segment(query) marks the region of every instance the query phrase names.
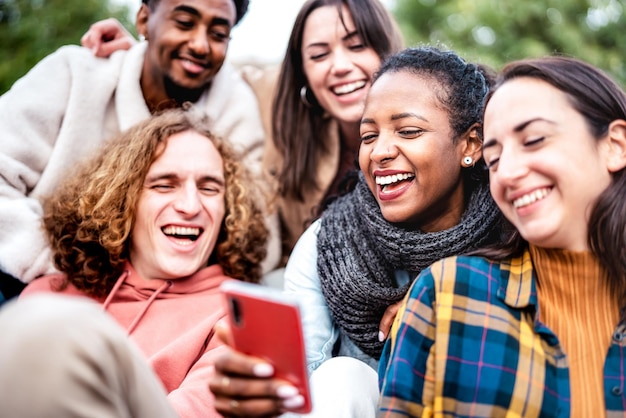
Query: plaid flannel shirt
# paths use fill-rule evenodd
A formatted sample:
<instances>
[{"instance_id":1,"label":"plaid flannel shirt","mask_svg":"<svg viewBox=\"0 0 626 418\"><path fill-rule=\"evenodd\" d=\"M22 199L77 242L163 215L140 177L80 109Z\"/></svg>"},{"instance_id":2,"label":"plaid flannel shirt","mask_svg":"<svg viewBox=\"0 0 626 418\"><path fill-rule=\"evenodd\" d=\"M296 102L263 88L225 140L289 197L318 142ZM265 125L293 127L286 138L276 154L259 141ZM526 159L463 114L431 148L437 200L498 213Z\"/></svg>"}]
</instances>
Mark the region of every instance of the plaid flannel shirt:
<instances>
[{"instance_id":1,"label":"plaid flannel shirt","mask_svg":"<svg viewBox=\"0 0 626 418\"><path fill-rule=\"evenodd\" d=\"M522 256L503 262L495 262L479 257L451 257L438 262L422 272L408 293L396 318L390 338L385 346L379 368L381 391L379 417L448 417L568 417L570 413L570 395L568 362L556 336L536 318L537 309L536 280L530 256L527 250ZM619 324L613 335L604 365L604 388L607 417L625 417L626 399L624 393L626 370L626 326Z\"/></svg>"}]
</instances>

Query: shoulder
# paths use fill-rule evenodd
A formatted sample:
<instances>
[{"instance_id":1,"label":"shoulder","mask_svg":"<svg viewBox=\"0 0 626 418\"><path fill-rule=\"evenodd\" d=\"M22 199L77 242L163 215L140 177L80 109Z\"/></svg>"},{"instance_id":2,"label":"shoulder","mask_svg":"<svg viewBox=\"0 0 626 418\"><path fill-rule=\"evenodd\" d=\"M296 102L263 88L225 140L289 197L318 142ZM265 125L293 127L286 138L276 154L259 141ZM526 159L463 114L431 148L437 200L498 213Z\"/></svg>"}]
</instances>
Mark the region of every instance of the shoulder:
<instances>
[{"instance_id":1,"label":"shoulder","mask_svg":"<svg viewBox=\"0 0 626 418\"><path fill-rule=\"evenodd\" d=\"M73 65L106 66L112 59L101 58L95 57L92 51L87 48L75 45L66 45L61 47L44 59L46 61L63 61ZM121 54L116 56L120 56Z\"/></svg>"},{"instance_id":2,"label":"shoulder","mask_svg":"<svg viewBox=\"0 0 626 418\"><path fill-rule=\"evenodd\" d=\"M54 274L46 275L33 280L26 286L20 295L20 297L24 297L36 294L55 292L69 295L82 296L86 296L71 284L67 284L66 288L61 286L64 286L66 275L59 273Z\"/></svg>"},{"instance_id":3,"label":"shoulder","mask_svg":"<svg viewBox=\"0 0 626 418\"><path fill-rule=\"evenodd\" d=\"M318 219L312 225L307 228L297 241L287 263L285 270L285 289L297 288L304 282L312 282L314 287L319 287L319 279L317 271L317 262L318 254L317 247L318 235L320 228L320 223Z\"/></svg>"},{"instance_id":4,"label":"shoulder","mask_svg":"<svg viewBox=\"0 0 626 418\"><path fill-rule=\"evenodd\" d=\"M63 71L63 69L74 77L78 77L91 80L97 80L104 75L112 72L117 74L128 51L121 51L114 54L109 58L103 58L95 57L91 50L77 45L67 45L61 47L53 53L47 56L37 64L34 68L41 70L47 71L48 77L53 76L57 76L56 72Z\"/></svg>"},{"instance_id":5,"label":"shoulder","mask_svg":"<svg viewBox=\"0 0 626 418\"><path fill-rule=\"evenodd\" d=\"M241 74L233 65L226 61L215 76L211 85L209 92L209 97L216 95L229 98L229 101L245 99L254 99L255 97L254 93L250 85L243 79ZM253 101L254 105L256 105L256 100Z\"/></svg>"},{"instance_id":6,"label":"shoulder","mask_svg":"<svg viewBox=\"0 0 626 418\"><path fill-rule=\"evenodd\" d=\"M280 71L278 67L274 66L264 67L259 67L251 65L245 65L240 70L241 77L251 88L260 103L264 103L265 102L270 103L276 88Z\"/></svg>"},{"instance_id":7,"label":"shoulder","mask_svg":"<svg viewBox=\"0 0 626 418\"><path fill-rule=\"evenodd\" d=\"M420 273L413 286L410 293L420 292L424 286L431 287L433 293L440 297L445 294L449 295L470 296L484 298L489 294L496 293L501 286L501 263L477 256L453 256L437 261Z\"/></svg>"},{"instance_id":8,"label":"shoulder","mask_svg":"<svg viewBox=\"0 0 626 418\"><path fill-rule=\"evenodd\" d=\"M297 260L304 256L304 258L310 258L310 255L317 259L317 247L318 237L321 227L321 221L318 219L311 224L302 234L298 239L290 257L288 264L298 264ZM292 258L295 261L291 262Z\"/></svg>"}]
</instances>

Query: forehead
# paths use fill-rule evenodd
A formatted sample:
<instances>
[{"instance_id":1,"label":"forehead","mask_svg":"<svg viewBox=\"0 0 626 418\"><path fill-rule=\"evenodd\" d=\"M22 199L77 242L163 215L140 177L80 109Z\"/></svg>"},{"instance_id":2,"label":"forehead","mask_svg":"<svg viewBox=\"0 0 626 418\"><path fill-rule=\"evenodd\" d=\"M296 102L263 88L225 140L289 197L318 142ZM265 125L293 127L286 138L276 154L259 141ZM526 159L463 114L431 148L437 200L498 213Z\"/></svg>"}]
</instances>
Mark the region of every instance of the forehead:
<instances>
[{"instance_id":1,"label":"forehead","mask_svg":"<svg viewBox=\"0 0 626 418\"><path fill-rule=\"evenodd\" d=\"M440 84L432 77L412 73L406 70L396 71L388 72L380 76L371 87L366 100L365 110L365 114L378 111L389 110L414 109L419 108L424 110L421 112L444 112L447 118L447 113L436 94L441 90Z\"/></svg>"},{"instance_id":2,"label":"forehead","mask_svg":"<svg viewBox=\"0 0 626 418\"><path fill-rule=\"evenodd\" d=\"M536 118L548 118L556 120L562 119L563 115L574 110L565 93L545 81L530 77L519 77L506 82L496 90L487 104L485 111L484 126L485 131L497 129L512 129L520 123Z\"/></svg>"},{"instance_id":3,"label":"forehead","mask_svg":"<svg viewBox=\"0 0 626 418\"><path fill-rule=\"evenodd\" d=\"M223 160L218 150L211 140L205 136L193 130L188 130L174 134L167 139L163 152L152 164L148 173L152 173L164 170L174 173L184 174L185 173L194 173L200 175L209 175L223 177Z\"/></svg>"},{"instance_id":4,"label":"forehead","mask_svg":"<svg viewBox=\"0 0 626 418\"><path fill-rule=\"evenodd\" d=\"M179 10L194 10L207 17L224 19L229 22L233 27L236 17L236 10L233 0L157 0L155 12L160 13L168 13L178 9Z\"/></svg>"},{"instance_id":5,"label":"forehead","mask_svg":"<svg viewBox=\"0 0 626 418\"><path fill-rule=\"evenodd\" d=\"M307 18L304 26L303 37L303 47L315 43L329 42L329 40L339 40L345 37L349 32L353 32L355 28L351 14L348 8L344 5L341 6L342 16L340 16L337 6L333 5L319 7L311 12Z\"/></svg>"}]
</instances>

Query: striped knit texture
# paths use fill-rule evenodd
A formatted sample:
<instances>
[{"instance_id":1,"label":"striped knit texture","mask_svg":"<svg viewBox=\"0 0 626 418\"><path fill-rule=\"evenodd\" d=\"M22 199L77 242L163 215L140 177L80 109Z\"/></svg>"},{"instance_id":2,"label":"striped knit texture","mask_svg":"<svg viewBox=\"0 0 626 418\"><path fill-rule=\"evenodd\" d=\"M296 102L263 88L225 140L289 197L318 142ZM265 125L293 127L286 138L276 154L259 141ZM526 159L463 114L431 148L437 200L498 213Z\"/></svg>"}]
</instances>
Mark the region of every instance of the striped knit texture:
<instances>
[{"instance_id":1,"label":"striped knit texture","mask_svg":"<svg viewBox=\"0 0 626 418\"><path fill-rule=\"evenodd\" d=\"M606 355L610 345L613 332L619 321L619 312L617 298L608 290L606 272L601 267L596 257L590 252L577 252L543 249L531 246L530 250L537 277L537 290L539 305L539 319L558 336L559 341L568 359L571 385L571 417L605 417L603 369Z\"/></svg>"}]
</instances>

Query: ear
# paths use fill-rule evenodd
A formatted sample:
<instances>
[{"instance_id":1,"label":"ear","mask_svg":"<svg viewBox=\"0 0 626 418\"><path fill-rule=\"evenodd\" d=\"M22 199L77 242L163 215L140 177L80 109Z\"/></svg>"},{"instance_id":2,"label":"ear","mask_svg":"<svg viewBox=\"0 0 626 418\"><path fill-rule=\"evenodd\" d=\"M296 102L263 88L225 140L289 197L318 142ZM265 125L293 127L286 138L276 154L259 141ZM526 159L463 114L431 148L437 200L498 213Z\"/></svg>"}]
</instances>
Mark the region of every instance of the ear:
<instances>
[{"instance_id":1,"label":"ear","mask_svg":"<svg viewBox=\"0 0 626 418\"><path fill-rule=\"evenodd\" d=\"M615 120L609 125L607 137L608 142L607 167L610 173L614 173L619 171L626 167L626 121L622 119Z\"/></svg>"},{"instance_id":2,"label":"ear","mask_svg":"<svg viewBox=\"0 0 626 418\"><path fill-rule=\"evenodd\" d=\"M148 6L144 3L142 3L137 13L136 18L136 30L139 35L144 36L147 40L148 28L148 22L150 14L150 10Z\"/></svg>"},{"instance_id":3,"label":"ear","mask_svg":"<svg viewBox=\"0 0 626 418\"><path fill-rule=\"evenodd\" d=\"M482 158L482 139L479 132L480 128L480 124L475 123L462 135L459 141L461 157L460 160L463 166L470 166ZM470 164L463 163L462 160L467 157L470 157L474 161Z\"/></svg>"}]
</instances>

